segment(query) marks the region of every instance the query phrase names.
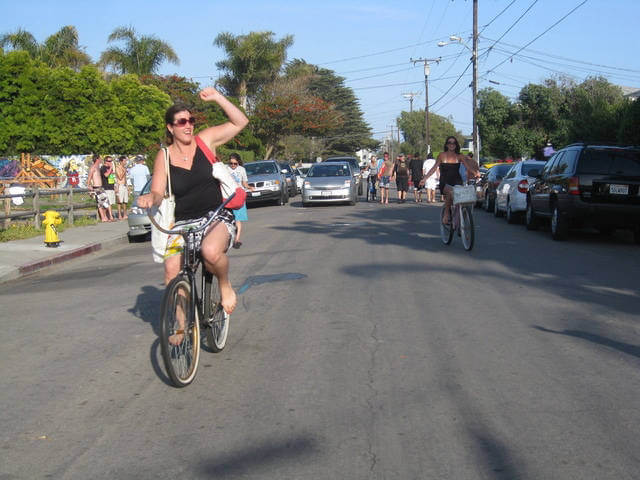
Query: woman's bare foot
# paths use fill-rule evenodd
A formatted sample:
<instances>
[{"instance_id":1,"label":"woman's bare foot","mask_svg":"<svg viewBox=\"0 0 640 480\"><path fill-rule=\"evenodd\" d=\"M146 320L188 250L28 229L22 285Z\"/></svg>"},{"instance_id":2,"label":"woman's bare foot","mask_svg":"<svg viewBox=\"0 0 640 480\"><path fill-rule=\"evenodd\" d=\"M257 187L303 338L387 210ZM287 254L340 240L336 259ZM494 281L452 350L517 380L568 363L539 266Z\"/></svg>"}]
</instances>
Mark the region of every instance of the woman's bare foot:
<instances>
[{"instance_id":1,"label":"woman's bare foot","mask_svg":"<svg viewBox=\"0 0 640 480\"><path fill-rule=\"evenodd\" d=\"M235 292L230 284L226 285L220 285L221 299L221 304L226 313L230 315L234 310L236 306L237 301L237 297Z\"/></svg>"}]
</instances>

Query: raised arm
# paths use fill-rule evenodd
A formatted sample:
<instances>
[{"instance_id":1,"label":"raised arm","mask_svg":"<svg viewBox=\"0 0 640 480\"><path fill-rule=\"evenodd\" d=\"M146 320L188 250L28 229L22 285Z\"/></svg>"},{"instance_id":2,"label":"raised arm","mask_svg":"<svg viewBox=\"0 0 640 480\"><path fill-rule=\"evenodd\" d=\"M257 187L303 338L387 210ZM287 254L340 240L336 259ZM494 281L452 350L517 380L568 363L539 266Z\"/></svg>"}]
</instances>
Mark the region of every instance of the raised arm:
<instances>
[{"instance_id":1,"label":"raised arm","mask_svg":"<svg viewBox=\"0 0 640 480\"><path fill-rule=\"evenodd\" d=\"M201 100L208 102L212 101L217 103L228 117L228 121L220 125L209 127L197 134L209 147L214 148L227 142L233 138L250 122L244 113L213 87L207 87L199 93Z\"/></svg>"}]
</instances>

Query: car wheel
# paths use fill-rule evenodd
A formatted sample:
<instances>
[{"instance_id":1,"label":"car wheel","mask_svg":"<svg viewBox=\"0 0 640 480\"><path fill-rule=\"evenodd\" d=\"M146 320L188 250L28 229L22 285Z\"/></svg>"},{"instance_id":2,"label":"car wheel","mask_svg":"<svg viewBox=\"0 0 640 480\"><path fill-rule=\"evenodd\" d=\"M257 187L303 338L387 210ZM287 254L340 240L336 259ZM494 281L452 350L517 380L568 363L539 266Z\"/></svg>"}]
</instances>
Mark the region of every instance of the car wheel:
<instances>
[{"instance_id":1,"label":"car wheel","mask_svg":"<svg viewBox=\"0 0 640 480\"><path fill-rule=\"evenodd\" d=\"M509 224L513 224L517 222L517 218L513 211L512 210L510 202L507 203L506 215L506 219Z\"/></svg>"},{"instance_id":2,"label":"car wheel","mask_svg":"<svg viewBox=\"0 0 640 480\"><path fill-rule=\"evenodd\" d=\"M634 231L633 233L634 237L634 241L636 244L640 244L640 227L637 227Z\"/></svg>"},{"instance_id":3,"label":"car wheel","mask_svg":"<svg viewBox=\"0 0 640 480\"><path fill-rule=\"evenodd\" d=\"M487 211L488 213L489 209L489 201L486 191L485 193L482 205L483 210Z\"/></svg>"},{"instance_id":4,"label":"car wheel","mask_svg":"<svg viewBox=\"0 0 640 480\"><path fill-rule=\"evenodd\" d=\"M539 225L538 219L536 217L532 207L531 201L532 200L528 199L526 212L525 217L525 222L527 230L537 230Z\"/></svg>"},{"instance_id":5,"label":"car wheel","mask_svg":"<svg viewBox=\"0 0 640 480\"><path fill-rule=\"evenodd\" d=\"M551 232L553 240L565 240L568 235L568 222L565 216L561 214L561 213L557 204L556 203L553 207L551 222Z\"/></svg>"},{"instance_id":6,"label":"car wheel","mask_svg":"<svg viewBox=\"0 0 640 480\"><path fill-rule=\"evenodd\" d=\"M494 199L493 206L493 212L495 217L501 217L504 215L502 211L500 210L499 209L497 199Z\"/></svg>"}]
</instances>

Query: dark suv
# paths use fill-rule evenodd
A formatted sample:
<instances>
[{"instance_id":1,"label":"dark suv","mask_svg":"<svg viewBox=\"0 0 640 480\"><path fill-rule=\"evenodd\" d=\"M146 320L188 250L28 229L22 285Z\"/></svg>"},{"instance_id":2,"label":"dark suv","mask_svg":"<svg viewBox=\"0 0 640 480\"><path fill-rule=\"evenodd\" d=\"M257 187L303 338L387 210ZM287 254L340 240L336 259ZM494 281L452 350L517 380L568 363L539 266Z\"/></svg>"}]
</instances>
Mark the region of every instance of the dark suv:
<instances>
[{"instance_id":1,"label":"dark suv","mask_svg":"<svg viewBox=\"0 0 640 480\"><path fill-rule=\"evenodd\" d=\"M640 244L640 147L617 147L579 143L570 145L556 153L545 165L540 174L530 186L527 197L526 226L531 230L536 228L542 218L550 219L552 237L557 240L566 239L570 227L592 226L607 234L617 228L633 229L635 242Z\"/></svg>"}]
</instances>

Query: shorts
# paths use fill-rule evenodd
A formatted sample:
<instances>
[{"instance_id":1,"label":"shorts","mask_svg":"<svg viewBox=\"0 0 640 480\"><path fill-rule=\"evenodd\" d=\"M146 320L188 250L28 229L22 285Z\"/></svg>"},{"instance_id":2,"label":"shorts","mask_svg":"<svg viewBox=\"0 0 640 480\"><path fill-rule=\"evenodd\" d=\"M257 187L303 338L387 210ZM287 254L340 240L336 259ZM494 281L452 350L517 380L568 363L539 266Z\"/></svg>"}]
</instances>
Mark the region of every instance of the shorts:
<instances>
[{"instance_id":1,"label":"shorts","mask_svg":"<svg viewBox=\"0 0 640 480\"><path fill-rule=\"evenodd\" d=\"M109 200L109 204L113 206L116 202L115 190L105 190L105 194L106 193Z\"/></svg>"},{"instance_id":2,"label":"shorts","mask_svg":"<svg viewBox=\"0 0 640 480\"><path fill-rule=\"evenodd\" d=\"M416 191L420 191L424 189L424 186L420 186L420 182L422 179L422 177L415 177L412 179L414 187Z\"/></svg>"},{"instance_id":3,"label":"shorts","mask_svg":"<svg viewBox=\"0 0 640 480\"><path fill-rule=\"evenodd\" d=\"M240 208L233 211L236 221L240 221L244 222L248 221L248 214L246 204L242 204L244 205Z\"/></svg>"},{"instance_id":4,"label":"shorts","mask_svg":"<svg viewBox=\"0 0 640 480\"><path fill-rule=\"evenodd\" d=\"M388 176L383 176L380 178L379 187L380 188L384 188L389 189L390 187L390 177Z\"/></svg>"},{"instance_id":5,"label":"shorts","mask_svg":"<svg viewBox=\"0 0 640 480\"><path fill-rule=\"evenodd\" d=\"M128 189L126 185L118 185L117 196L117 203L128 203L129 199L129 194Z\"/></svg>"},{"instance_id":6,"label":"shorts","mask_svg":"<svg viewBox=\"0 0 640 480\"><path fill-rule=\"evenodd\" d=\"M105 208L105 209L109 207L109 202L107 194L102 190L100 190L95 192L95 196L98 209L99 208Z\"/></svg>"},{"instance_id":7,"label":"shorts","mask_svg":"<svg viewBox=\"0 0 640 480\"><path fill-rule=\"evenodd\" d=\"M226 252L233 243L236 235L236 224L234 215L232 211L227 209L222 209L215 218L225 225L229 234L229 240L224 252ZM166 250L164 256L165 259L173 256L182 254L184 247L184 237L180 234L173 234L168 236ZM172 229L189 226L194 227L200 226L208 221L209 215L201 218L176 221ZM214 220L206 229L201 231L196 234L196 249L199 250L201 246L202 240L217 224Z\"/></svg>"},{"instance_id":8,"label":"shorts","mask_svg":"<svg viewBox=\"0 0 640 480\"><path fill-rule=\"evenodd\" d=\"M404 177L400 176L402 177L396 177L396 182L397 190L400 191L404 191L404 192L408 191L408 177Z\"/></svg>"}]
</instances>

